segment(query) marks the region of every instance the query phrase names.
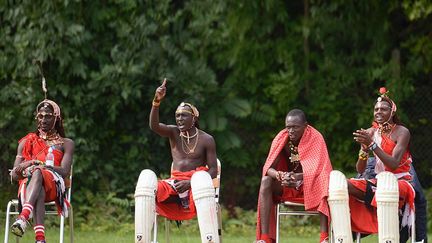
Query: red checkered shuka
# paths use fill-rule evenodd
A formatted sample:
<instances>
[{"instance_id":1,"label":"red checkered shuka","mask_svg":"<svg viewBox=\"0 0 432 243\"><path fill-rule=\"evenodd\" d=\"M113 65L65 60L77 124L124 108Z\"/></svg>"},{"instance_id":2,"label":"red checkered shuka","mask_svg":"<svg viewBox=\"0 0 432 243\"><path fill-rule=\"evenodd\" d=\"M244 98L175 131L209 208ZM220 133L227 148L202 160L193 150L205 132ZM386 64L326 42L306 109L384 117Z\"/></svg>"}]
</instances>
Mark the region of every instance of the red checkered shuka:
<instances>
[{"instance_id":1,"label":"red checkered shuka","mask_svg":"<svg viewBox=\"0 0 432 243\"><path fill-rule=\"evenodd\" d=\"M329 210L327 202L328 193L329 177L332 168L325 141L321 133L311 126L309 124L304 132L299 144L298 149L300 160L303 170L303 185L305 210L311 210L318 211L329 217ZM288 141L288 132L285 128L277 134L273 141L261 175L265 176L267 172ZM276 222L275 215L276 203L271 212L269 231L270 238L275 239L275 230ZM258 240L261 236L260 223L260 217L259 206L258 204L257 223L256 234Z\"/></svg>"}]
</instances>

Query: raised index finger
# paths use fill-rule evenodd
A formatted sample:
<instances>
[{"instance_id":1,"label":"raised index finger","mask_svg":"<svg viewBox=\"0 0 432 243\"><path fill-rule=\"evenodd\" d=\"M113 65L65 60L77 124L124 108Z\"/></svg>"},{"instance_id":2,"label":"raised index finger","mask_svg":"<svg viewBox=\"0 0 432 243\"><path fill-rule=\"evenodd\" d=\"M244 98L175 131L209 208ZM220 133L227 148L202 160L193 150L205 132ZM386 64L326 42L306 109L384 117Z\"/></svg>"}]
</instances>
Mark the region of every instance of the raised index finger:
<instances>
[{"instance_id":1,"label":"raised index finger","mask_svg":"<svg viewBox=\"0 0 432 243\"><path fill-rule=\"evenodd\" d=\"M164 78L163 82L161 86L161 87L165 87L166 86L166 82L167 80L168 79Z\"/></svg>"}]
</instances>

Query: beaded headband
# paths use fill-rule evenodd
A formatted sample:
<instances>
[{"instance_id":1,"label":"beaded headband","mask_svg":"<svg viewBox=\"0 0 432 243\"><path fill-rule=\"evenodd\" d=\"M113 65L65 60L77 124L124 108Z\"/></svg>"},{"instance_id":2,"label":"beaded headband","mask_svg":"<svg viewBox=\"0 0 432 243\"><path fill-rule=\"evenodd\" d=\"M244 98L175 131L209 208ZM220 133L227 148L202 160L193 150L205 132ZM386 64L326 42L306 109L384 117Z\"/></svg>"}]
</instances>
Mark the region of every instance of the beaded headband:
<instances>
[{"instance_id":1,"label":"beaded headband","mask_svg":"<svg viewBox=\"0 0 432 243\"><path fill-rule=\"evenodd\" d=\"M52 106L53 110L53 115L56 117L61 119L61 112L60 108L54 101L46 99L45 99L37 105L36 112L38 114L40 109L44 107L47 107L48 104Z\"/></svg>"},{"instance_id":2,"label":"beaded headband","mask_svg":"<svg viewBox=\"0 0 432 243\"><path fill-rule=\"evenodd\" d=\"M391 107L391 118L396 111L397 111L397 107L393 100L388 97L389 90L388 92L385 87L381 87L379 90L380 95L377 99L377 102L386 101L390 103Z\"/></svg>"},{"instance_id":3,"label":"beaded headband","mask_svg":"<svg viewBox=\"0 0 432 243\"><path fill-rule=\"evenodd\" d=\"M176 110L176 114L179 113L184 112L189 113L198 118L199 118L199 112L196 107L189 103L183 102L181 103L180 103L179 107L183 106L187 106L191 108L192 111L187 110L179 108Z\"/></svg>"}]
</instances>

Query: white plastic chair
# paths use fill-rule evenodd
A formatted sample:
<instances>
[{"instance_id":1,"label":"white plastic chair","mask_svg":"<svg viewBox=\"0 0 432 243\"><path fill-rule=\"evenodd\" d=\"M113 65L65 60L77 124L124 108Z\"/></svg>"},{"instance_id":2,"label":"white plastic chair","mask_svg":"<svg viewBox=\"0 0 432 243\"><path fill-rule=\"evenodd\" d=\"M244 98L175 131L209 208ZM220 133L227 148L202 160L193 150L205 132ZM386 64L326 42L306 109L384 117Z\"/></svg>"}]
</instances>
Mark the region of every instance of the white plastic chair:
<instances>
[{"instance_id":1,"label":"white plastic chair","mask_svg":"<svg viewBox=\"0 0 432 243\"><path fill-rule=\"evenodd\" d=\"M215 188L215 199L217 211L218 223L218 231L220 242L221 243L222 243L222 221L221 208L219 202L220 189L221 171L221 163L219 159L217 159L217 177L213 179L213 184ZM156 212L153 228L153 239L152 243L157 243L157 229L158 231L157 220L158 215ZM165 217L165 233L166 243L170 243L169 232L169 223L167 219ZM171 169L172 171L172 167L171 165Z\"/></svg>"},{"instance_id":2,"label":"white plastic chair","mask_svg":"<svg viewBox=\"0 0 432 243\"><path fill-rule=\"evenodd\" d=\"M10 215L19 215L18 208L18 199L13 199L8 202L6 212L5 234L4 243L9 243L10 219ZM58 215L58 213L54 201L45 203L46 210L45 215ZM66 192L66 196L67 200L71 203L72 179L72 167L71 170L71 174L69 177L69 181L65 180ZM69 213L68 218L69 218L70 236L70 243L73 243L73 209L71 204L69 209ZM60 231L59 242L64 243L64 234L65 218L62 214L60 217ZM21 237L16 236L16 242L18 243Z\"/></svg>"},{"instance_id":3,"label":"white plastic chair","mask_svg":"<svg viewBox=\"0 0 432 243\"><path fill-rule=\"evenodd\" d=\"M304 204L287 201L282 202L277 204L276 217L276 243L279 243L280 221L280 217L283 216L319 216L319 212L317 211L305 211L304 208ZM332 238L330 234L331 230L331 228L330 227L329 234L329 242L332 242Z\"/></svg>"}]
</instances>

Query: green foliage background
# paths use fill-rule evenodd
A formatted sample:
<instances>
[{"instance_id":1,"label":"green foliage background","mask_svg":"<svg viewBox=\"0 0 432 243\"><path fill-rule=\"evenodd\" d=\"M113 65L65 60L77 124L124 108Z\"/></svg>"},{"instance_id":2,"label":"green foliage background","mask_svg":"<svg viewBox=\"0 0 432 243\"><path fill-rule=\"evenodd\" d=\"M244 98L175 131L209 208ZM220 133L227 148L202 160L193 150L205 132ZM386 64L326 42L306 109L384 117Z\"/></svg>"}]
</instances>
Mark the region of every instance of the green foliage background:
<instances>
[{"instance_id":1,"label":"green foliage background","mask_svg":"<svg viewBox=\"0 0 432 243\"><path fill-rule=\"evenodd\" d=\"M148 126L148 116L155 89L164 77L169 78L167 96L161 105L161 121L174 124L174 109L182 101L194 102L201 112L200 126L216 138L218 156L223 163L222 202L235 215L235 205L248 209L255 209L262 165L272 138L284 125L284 118L288 110L298 107L305 110L311 124L320 130L326 139L334 168L353 173L358 147L352 142L352 131L357 128L370 126L373 105L379 86L387 86L399 107L399 113L413 134L413 151L420 162L416 166L424 186L431 187L429 162L432 156L429 151L432 115L431 85L432 75L432 4L426 0L410 1L323 1L315 0L293 1L233 1L191 0L187 1L151 0L110 0L100 1L66 0L45 1L41 0L0 1L0 155L2 201L12 195L17 188L8 184L7 169L12 167L18 139L35 128L34 109L43 98L37 67L31 63L35 59L42 60L48 83L49 97L60 104L65 120L66 134L76 142L74 173L74 199L84 206L97 191L124 199L133 192L140 170L147 168L167 174L171 161L168 142L151 132Z\"/></svg>"}]
</instances>

